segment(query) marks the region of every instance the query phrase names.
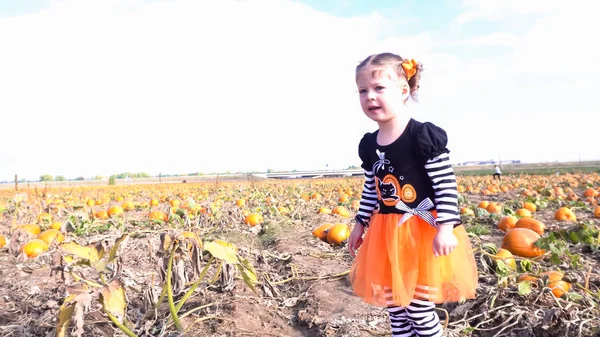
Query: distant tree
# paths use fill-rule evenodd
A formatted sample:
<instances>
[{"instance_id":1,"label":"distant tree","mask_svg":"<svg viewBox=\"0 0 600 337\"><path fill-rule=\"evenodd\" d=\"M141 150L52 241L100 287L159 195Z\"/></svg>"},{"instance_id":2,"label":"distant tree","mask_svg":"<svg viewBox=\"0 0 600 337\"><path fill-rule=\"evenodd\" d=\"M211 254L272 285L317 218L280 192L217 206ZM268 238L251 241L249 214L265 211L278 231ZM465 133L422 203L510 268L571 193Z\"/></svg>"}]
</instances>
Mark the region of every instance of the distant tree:
<instances>
[{"instance_id":1,"label":"distant tree","mask_svg":"<svg viewBox=\"0 0 600 337\"><path fill-rule=\"evenodd\" d=\"M47 181L51 181L53 180L53 176L51 175L45 174L40 177L40 181L42 182Z\"/></svg>"},{"instance_id":2,"label":"distant tree","mask_svg":"<svg viewBox=\"0 0 600 337\"><path fill-rule=\"evenodd\" d=\"M64 176L60 175L57 176L53 179L56 181L64 181L67 179Z\"/></svg>"}]
</instances>

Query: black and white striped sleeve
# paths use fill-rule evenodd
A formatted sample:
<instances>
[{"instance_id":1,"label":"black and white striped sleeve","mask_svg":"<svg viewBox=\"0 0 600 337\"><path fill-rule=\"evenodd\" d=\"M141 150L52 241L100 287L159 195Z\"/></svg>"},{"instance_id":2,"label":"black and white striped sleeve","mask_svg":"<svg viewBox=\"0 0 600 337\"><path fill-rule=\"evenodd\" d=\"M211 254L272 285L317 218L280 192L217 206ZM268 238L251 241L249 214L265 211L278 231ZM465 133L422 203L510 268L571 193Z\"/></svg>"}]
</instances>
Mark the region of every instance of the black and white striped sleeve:
<instances>
[{"instance_id":1,"label":"black and white striped sleeve","mask_svg":"<svg viewBox=\"0 0 600 337\"><path fill-rule=\"evenodd\" d=\"M435 200L437 215L436 223L440 224L453 224L455 227L462 224L458 208L458 200L456 176L452 167L449 161L449 157L448 153L443 153L428 160L425 165L426 171L432 182L433 189L435 194Z\"/></svg>"},{"instance_id":2,"label":"black and white striped sleeve","mask_svg":"<svg viewBox=\"0 0 600 337\"><path fill-rule=\"evenodd\" d=\"M359 208L355 218L356 221L366 227L368 227L370 220L370 218L377 204L378 199L375 184L375 179L374 175L372 171L365 170L364 173L365 177L365 181L363 187Z\"/></svg>"}]
</instances>

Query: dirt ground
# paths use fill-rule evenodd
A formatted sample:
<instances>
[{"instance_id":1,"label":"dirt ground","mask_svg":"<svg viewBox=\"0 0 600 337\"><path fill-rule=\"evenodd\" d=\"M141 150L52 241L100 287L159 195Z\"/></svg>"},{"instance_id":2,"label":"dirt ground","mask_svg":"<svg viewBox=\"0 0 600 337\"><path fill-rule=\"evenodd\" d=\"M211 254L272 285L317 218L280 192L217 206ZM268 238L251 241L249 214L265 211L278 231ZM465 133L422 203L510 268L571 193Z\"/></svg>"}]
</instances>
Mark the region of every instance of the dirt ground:
<instances>
[{"instance_id":1,"label":"dirt ground","mask_svg":"<svg viewBox=\"0 0 600 337\"><path fill-rule=\"evenodd\" d=\"M333 215L316 214L314 205L298 206L290 216L269 218L261 225L252 228L242 224L237 210L230 208L215 230L208 220L198 220L193 229L202 238L228 240L239 248L238 254L252 263L257 273L256 294L244 284L237 269L225 265L219 277L213 279L218 264L214 263L208 271L206 279L179 311L182 325L188 329L183 333L177 331L169 318L169 307L166 299L155 312L151 308L162 291L160 250L162 229L158 226L129 220L104 230L70 237L81 245L102 241L109 247L124 233L136 232L121 244L115 266L108 276L120 279L127 297L126 315L138 336L376 336L391 335L386 309L367 305L353 295L347 276L352 260L345 245L334 247L312 236L311 232L316 226L326 222L351 222ZM557 299L549 292L535 287L530 294L519 295L516 283L511 282L506 286L498 285L499 277L490 268L481 252L476 253L480 275L476 300L438 305L437 313L446 325L445 336L600 336L599 310L600 282L599 267L600 253L574 244L570 250L581 253L582 265L576 268L566 262L556 265L545 261L540 264L546 269L560 269L573 284L572 292L581 295L577 300L566 298ZM60 269L55 248L35 259L25 259L9 245L0 250L0 336L55 336L59 309L65 297L79 282ZM80 328L83 336L126 336L105 315L99 301L91 301L82 314L83 322L72 321L67 336L75 334ZM494 243L499 247L504 233L496 228L496 223L488 214L465 221L465 228L485 229L471 240L476 249L483 243ZM480 200L497 201L510 206L517 198L516 191L490 196L467 194L464 206L475 207ZM537 211L535 217L552 229L563 228L570 225L553 220L556 207L552 206ZM0 233L7 234L14 217L5 211L0 217ZM94 270L80 266L72 269L84 278L100 282ZM599 224L592 214L582 210L577 212L579 220ZM139 210L128 215L128 219L141 219L147 211ZM186 282L196 281L189 273L191 262L186 260ZM583 285L587 282L591 294L586 294L576 283ZM178 300L189 287L183 287L174 295ZM206 266L208 255L200 256L200 267Z\"/></svg>"}]
</instances>

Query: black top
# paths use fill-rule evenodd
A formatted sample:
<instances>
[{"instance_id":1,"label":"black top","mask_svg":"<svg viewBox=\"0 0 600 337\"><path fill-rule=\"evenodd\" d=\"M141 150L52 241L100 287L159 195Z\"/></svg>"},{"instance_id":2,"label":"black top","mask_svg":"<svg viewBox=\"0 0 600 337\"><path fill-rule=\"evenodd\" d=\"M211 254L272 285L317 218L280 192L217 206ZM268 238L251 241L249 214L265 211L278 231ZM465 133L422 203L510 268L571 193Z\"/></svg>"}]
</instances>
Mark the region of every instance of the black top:
<instances>
[{"instance_id":1,"label":"black top","mask_svg":"<svg viewBox=\"0 0 600 337\"><path fill-rule=\"evenodd\" d=\"M362 161L361 167L367 171L371 171L375 177L375 185L377 193L380 213L405 213L394 206L401 200L410 208L416 208L420 202L428 198L435 204L435 196L432 182L427 173L425 166L427 161L444 153L449 153L447 147L447 134L443 129L429 122L422 123L411 118L401 136L390 144L384 146L377 144L377 137L379 130L364 135L359 144L359 155Z\"/></svg>"}]
</instances>

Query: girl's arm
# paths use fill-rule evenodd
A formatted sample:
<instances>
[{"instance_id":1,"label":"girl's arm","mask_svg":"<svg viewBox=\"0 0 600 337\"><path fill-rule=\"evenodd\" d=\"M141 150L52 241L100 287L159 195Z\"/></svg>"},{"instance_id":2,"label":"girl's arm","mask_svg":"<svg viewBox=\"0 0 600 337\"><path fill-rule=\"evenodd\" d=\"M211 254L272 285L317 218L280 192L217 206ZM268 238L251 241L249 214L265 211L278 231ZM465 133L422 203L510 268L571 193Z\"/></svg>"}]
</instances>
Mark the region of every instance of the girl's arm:
<instances>
[{"instance_id":1,"label":"girl's arm","mask_svg":"<svg viewBox=\"0 0 600 337\"><path fill-rule=\"evenodd\" d=\"M452 166L450 165L448 153L443 153L426 161L425 167L426 171L432 182L435 195L435 201L437 213L437 218L436 222L441 225L448 225L452 224L454 228L462 223L458 209L457 188L456 178Z\"/></svg>"},{"instance_id":2,"label":"girl's arm","mask_svg":"<svg viewBox=\"0 0 600 337\"><path fill-rule=\"evenodd\" d=\"M355 217L356 222L362 224L364 227L368 227L371 216L377 204L377 194L375 186L375 179L374 175L372 171L364 170L365 180L361 197L359 208L357 213Z\"/></svg>"}]
</instances>

